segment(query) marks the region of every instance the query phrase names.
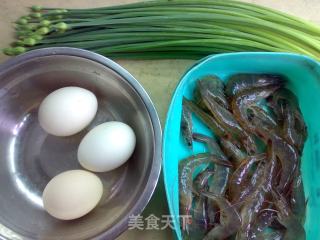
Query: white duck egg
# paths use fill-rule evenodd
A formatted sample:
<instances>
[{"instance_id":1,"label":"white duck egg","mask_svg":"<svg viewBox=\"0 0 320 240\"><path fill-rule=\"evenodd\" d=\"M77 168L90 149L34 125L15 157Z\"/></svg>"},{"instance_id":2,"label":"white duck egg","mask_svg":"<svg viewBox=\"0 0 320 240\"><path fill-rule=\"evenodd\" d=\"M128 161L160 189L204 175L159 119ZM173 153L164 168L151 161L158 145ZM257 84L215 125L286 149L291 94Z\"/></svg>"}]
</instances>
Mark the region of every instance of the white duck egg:
<instances>
[{"instance_id":1,"label":"white duck egg","mask_svg":"<svg viewBox=\"0 0 320 240\"><path fill-rule=\"evenodd\" d=\"M44 130L50 134L57 136L69 136L77 133L84 129L91 122L95 116L97 111L98 105L97 99L95 95L90 91L83 88L77 87L65 87L55 91L51 93L44 99L40 105L38 115L39 122L41 126Z\"/></svg>"},{"instance_id":2,"label":"white duck egg","mask_svg":"<svg viewBox=\"0 0 320 240\"><path fill-rule=\"evenodd\" d=\"M124 123L115 121L112 121L101 124L97 126L87 133L87 134L82 140L79 146L78 151L78 159L80 164L85 168L91 171L98 172L103 172L112 170L120 166L126 162L130 157L135 149L136 141L135 133L131 127Z\"/></svg>"},{"instance_id":3,"label":"white duck egg","mask_svg":"<svg viewBox=\"0 0 320 240\"><path fill-rule=\"evenodd\" d=\"M97 205L101 198L103 193L103 185L100 179L94 174L90 172L82 170L70 170L62 173L52 178L45 188L42 196L44 208L49 214L58 219L65 220L70 220L82 217L88 213Z\"/></svg>"}]
</instances>

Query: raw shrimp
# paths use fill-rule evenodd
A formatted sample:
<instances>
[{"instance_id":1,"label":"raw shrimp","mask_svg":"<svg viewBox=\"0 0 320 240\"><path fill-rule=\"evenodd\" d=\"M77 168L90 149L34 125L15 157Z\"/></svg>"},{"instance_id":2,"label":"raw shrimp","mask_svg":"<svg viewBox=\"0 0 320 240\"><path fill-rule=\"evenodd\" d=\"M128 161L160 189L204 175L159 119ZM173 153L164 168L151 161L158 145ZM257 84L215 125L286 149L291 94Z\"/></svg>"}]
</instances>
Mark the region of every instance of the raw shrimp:
<instances>
[{"instance_id":1,"label":"raw shrimp","mask_svg":"<svg viewBox=\"0 0 320 240\"><path fill-rule=\"evenodd\" d=\"M242 160L246 158L247 156L247 155L240 147L235 144L230 140L225 138L220 138L220 146L223 151L227 157L229 159L230 159L236 168L241 164Z\"/></svg>"},{"instance_id":2,"label":"raw shrimp","mask_svg":"<svg viewBox=\"0 0 320 240\"><path fill-rule=\"evenodd\" d=\"M258 162L260 161L264 161L266 159L266 155L265 153L261 153L261 154L250 156L243 160L239 167L236 170L232 175L229 182L229 195L230 197L232 202L239 200L241 201L243 199L239 199L241 192L245 191L245 189L248 189L248 185L251 184L249 179L250 171L251 170L253 165Z\"/></svg>"},{"instance_id":3,"label":"raw shrimp","mask_svg":"<svg viewBox=\"0 0 320 240\"><path fill-rule=\"evenodd\" d=\"M286 192L292 180L294 173L297 168L300 161L300 156L298 151L295 147L291 145L276 133L264 128L266 126L260 126L259 130L256 130L263 136L265 141L271 141L274 147L275 154L279 159L281 163L281 173L279 183L277 187L280 192Z\"/></svg>"},{"instance_id":4,"label":"raw shrimp","mask_svg":"<svg viewBox=\"0 0 320 240\"><path fill-rule=\"evenodd\" d=\"M197 86L195 92L195 96L196 102L199 106L204 107L205 107L204 103L203 102L203 96L208 95L210 95L218 104L227 109L229 105L225 96L224 89L224 85L223 81L216 76L212 75L209 75L204 77L197 81Z\"/></svg>"},{"instance_id":5,"label":"raw shrimp","mask_svg":"<svg viewBox=\"0 0 320 240\"><path fill-rule=\"evenodd\" d=\"M295 171L300 161L300 157L297 150L293 146L289 144L284 140L276 134L271 134L270 136L270 140L273 144L274 148L274 150L281 163L281 170L282 168L281 174L280 181L277 187L278 188L280 192L286 192L286 190L289 186L289 185L292 180Z\"/></svg>"},{"instance_id":6,"label":"raw shrimp","mask_svg":"<svg viewBox=\"0 0 320 240\"><path fill-rule=\"evenodd\" d=\"M300 152L307 137L307 129L305 124L303 120L301 110L300 112L298 101L296 97L290 90L286 89L278 89L273 95L269 102L272 107L277 114L279 121L283 126L283 135L286 140L291 144L295 146Z\"/></svg>"},{"instance_id":7,"label":"raw shrimp","mask_svg":"<svg viewBox=\"0 0 320 240\"><path fill-rule=\"evenodd\" d=\"M284 240L293 240L291 239L300 240L305 240L306 238L305 230L304 229L298 218L292 213L286 200L281 194L274 190L271 190L275 203L275 205L278 211L279 211L278 215L278 219L279 221L286 229L283 239Z\"/></svg>"},{"instance_id":8,"label":"raw shrimp","mask_svg":"<svg viewBox=\"0 0 320 240\"><path fill-rule=\"evenodd\" d=\"M260 88L264 88L272 86L279 86L283 85L284 81L283 77L279 76L280 75L264 74L238 74L231 76L227 82L226 87L226 93L228 96L232 96L240 93L244 91L249 89Z\"/></svg>"},{"instance_id":9,"label":"raw shrimp","mask_svg":"<svg viewBox=\"0 0 320 240\"><path fill-rule=\"evenodd\" d=\"M193 144L192 139L192 128L193 130L192 121L192 113L188 108L185 101L183 101L182 108L181 125L181 129L182 135L184 138L188 147L192 149Z\"/></svg>"},{"instance_id":10,"label":"raw shrimp","mask_svg":"<svg viewBox=\"0 0 320 240\"><path fill-rule=\"evenodd\" d=\"M188 226L188 234L185 233L186 237L193 240L202 240L208 231L208 225L207 204L207 199L201 196L197 196L193 198L193 206L190 212L190 216L192 220L190 225L189 223Z\"/></svg>"},{"instance_id":11,"label":"raw shrimp","mask_svg":"<svg viewBox=\"0 0 320 240\"><path fill-rule=\"evenodd\" d=\"M258 239L262 238L262 235L264 235L264 232L267 227L269 227L272 222L276 216L276 214L274 210L272 209L262 209L257 219L257 222L254 224L253 229L253 233L252 235L253 239Z\"/></svg>"},{"instance_id":12,"label":"raw shrimp","mask_svg":"<svg viewBox=\"0 0 320 240\"><path fill-rule=\"evenodd\" d=\"M217 122L228 134L230 136L233 138L238 139L243 142L243 145L248 153L255 153L257 149L254 140L251 135L244 131L232 114L228 109L224 108L217 103L209 96L204 96L203 99L204 102Z\"/></svg>"},{"instance_id":13,"label":"raw shrimp","mask_svg":"<svg viewBox=\"0 0 320 240\"><path fill-rule=\"evenodd\" d=\"M208 183L210 176L211 178L214 173L214 170L207 168L209 169L206 169L197 175L198 176L194 179L193 186L193 193L196 195L200 196L200 192L208 189Z\"/></svg>"},{"instance_id":14,"label":"raw shrimp","mask_svg":"<svg viewBox=\"0 0 320 240\"><path fill-rule=\"evenodd\" d=\"M248 117L248 108L253 105L255 105L263 99L264 99L271 95L274 91L278 89L278 86L271 86L273 87L263 88L251 89L244 91L243 91L236 95L232 98L231 107L234 115L237 120L243 128L249 132L256 134L257 128L254 124L253 125L250 121Z\"/></svg>"},{"instance_id":15,"label":"raw shrimp","mask_svg":"<svg viewBox=\"0 0 320 240\"><path fill-rule=\"evenodd\" d=\"M229 167L222 166L220 165L216 165L215 168L215 172L213 176L212 182L209 186L209 191L217 195L224 195L225 193L229 178L230 171ZM231 165L232 165L222 151L219 146L217 142L213 139L201 134L194 134L193 136L194 140L201 142L206 143L208 147L211 154L215 154L221 159L227 162Z\"/></svg>"},{"instance_id":16,"label":"raw shrimp","mask_svg":"<svg viewBox=\"0 0 320 240\"><path fill-rule=\"evenodd\" d=\"M300 118L296 118L293 109L289 108L291 107L286 107L288 108L285 108L285 115L283 125L283 133L284 137L289 143L293 145L300 151L302 151L304 143L307 137L306 131L306 127L303 121L297 120Z\"/></svg>"},{"instance_id":17,"label":"raw shrimp","mask_svg":"<svg viewBox=\"0 0 320 240\"><path fill-rule=\"evenodd\" d=\"M251 179L246 188L245 188L241 191L238 199L234 198L233 203L237 205L238 208L241 208L246 202L247 198L250 198L251 194L252 195L264 178L265 172L265 163L266 162L262 161L258 164L257 168L252 175Z\"/></svg>"},{"instance_id":18,"label":"raw shrimp","mask_svg":"<svg viewBox=\"0 0 320 240\"><path fill-rule=\"evenodd\" d=\"M203 191L207 190L208 186L208 179L213 175L214 171L210 169L207 169L197 175L195 179L193 184L194 190L193 190L196 196L193 199L193 207L191 211L192 222L189 226L190 238L193 239L197 239L202 240L202 239L205 235L209 229L209 224L208 205L208 201L205 197L200 194L201 191Z\"/></svg>"},{"instance_id":19,"label":"raw shrimp","mask_svg":"<svg viewBox=\"0 0 320 240\"><path fill-rule=\"evenodd\" d=\"M218 104L213 98L208 95L207 96L203 96L203 100L205 104L210 111L213 116L219 124L221 126L230 134L236 138L240 138L243 134L243 130L238 123L234 117L231 112L230 112L225 108Z\"/></svg>"},{"instance_id":20,"label":"raw shrimp","mask_svg":"<svg viewBox=\"0 0 320 240\"><path fill-rule=\"evenodd\" d=\"M179 189L180 211L181 215L189 215L192 205L193 193L192 195L193 183L193 175L195 170L199 167L204 164L208 164L212 163L219 164L227 166L232 167L229 163L223 160L219 159L214 155L206 153L198 154L182 160L179 163L180 180ZM188 224L186 227L186 231L189 232Z\"/></svg>"},{"instance_id":21,"label":"raw shrimp","mask_svg":"<svg viewBox=\"0 0 320 240\"><path fill-rule=\"evenodd\" d=\"M208 128L214 132L217 136L222 137L227 136L228 134L224 128L218 124L218 122L211 116L205 112L195 104L191 101L187 99L184 96L183 101L183 106L186 110L184 111L190 111L193 113L205 123Z\"/></svg>"},{"instance_id":22,"label":"raw shrimp","mask_svg":"<svg viewBox=\"0 0 320 240\"><path fill-rule=\"evenodd\" d=\"M273 109L277 116L280 122L283 121L285 114L284 109L286 108L286 104L287 105L291 106L291 108L297 110L299 109L298 105L298 101L295 95L289 90L285 88L279 88L268 100L269 104Z\"/></svg>"},{"instance_id":23,"label":"raw shrimp","mask_svg":"<svg viewBox=\"0 0 320 240\"><path fill-rule=\"evenodd\" d=\"M216 141L214 137L210 137L203 134L197 133L193 133L192 137L193 139L193 140L206 144L208 148L210 153L215 154L219 157L224 160L228 160L227 158Z\"/></svg>"},{"instance_id":24,"label":"raw shrimp","mask_svg":"<svg viewBox=\"0 0 320 240\"><path fill-rule=\"evenodd\" d=\"M306 205L307 203L304 192L303 181L301 173L299 168L298 167L295 173L292 185L292 192L290 198L290 204L292 209L292 213L297 217L301 224L304 224L306 211Z\"/></svg>"},{"instance_id":25,"label":"raw shrimp","mask_svg":"<svg viewBox=\"0 0 320 240\"><path fill-rule=\"evenodd\" d=\"M209 188L208 191L219 196L224 196L227 186L229 180L230 172L230 168L220 165L216 165L215 167L215 171L213 175L212 180L209 184ZM193 134L193 137L195 141L197 141L202 142L206 144L211 154L215 154L221 159L231 164L228 159L224 154L215 139L209 137L201 134ZM209 205L208 206L209 223L210 227L214 225L216 216L217 208L212 204L209 203L211 203L210 199L208 199Z\"/></svg>"},{"instance_id":26,"label":"raw shrimp","mask_svg":"<svg viewBox=\"0 0 320 240\"><path fill-rule=\"evenodd\" d=\"M237 232L241 225L241 219L239 214L236 209L228 200L221 196L217 196L217 195L207 192L202 192L202 194L208 198L213 200L218 206L220 210L220 223L211 230L208 233L204 238L203 240L223 240L231 236Z\"/></svg>"},{"instance_id":27,"label":"raw shrimp","mask_svg":"<svg viewBox=\"0 0 320 240\"><path fill-rule=\"evenodd\" d=\"M266 202L265 203L266 198L272 187L272 182L275 175L277 162L276 156L274 150L274 145L269 143L267 157L269 161L265 168L264 174L255 190L249 198L247 198L241 209L240 215L242 220L241 231L238 232L236 238L238 240L243 240L252 239L253 233L254 235L253 229L253 225L256 220L261 209L262 209Z\"/></svg>"},{"instance_id":28,"label":"raw shrimp","mask_svg":"<svg viewBox=\"0 0 320 240\"><path fill-rule=\"evenodd\" d=\"M265 125L269 129L273 131L277 131L278 129L278 127L276 119L268 112L264 110L261 106L253 105L249 107L248 110L252 111L252 115L251 117L255 119L250 121L253 122L254 122ZM256 127L258 127L257 124Z\"/></svg>"},{"instance_id":29,"label":"raw shrimp","mask_svg":"<svg viewBox=\"0 0 320 240\"><path fill-rule=\"evenodd\" d=\"M300 110L297 98L290 90L283 88L285 81L280 75L264 74L238 74L231 77L226 85L217 76L211 75L204 76L197 81L194 93L194 102L183 97L181 125L181 133L188 147L192 152L195 142L205 143L207 153L196 154L179 162L179 206L181 215L191 215L192 221L184 222L182 233L184 240L284 240L305 240L306 235L303 227L306 209L306 201L304 193L300 167L301 155L307 135L307 128ZM192 122L194 116L200 119L212 132L213 137L195 133L196 129Z\"/></svg>"}]
</instances>

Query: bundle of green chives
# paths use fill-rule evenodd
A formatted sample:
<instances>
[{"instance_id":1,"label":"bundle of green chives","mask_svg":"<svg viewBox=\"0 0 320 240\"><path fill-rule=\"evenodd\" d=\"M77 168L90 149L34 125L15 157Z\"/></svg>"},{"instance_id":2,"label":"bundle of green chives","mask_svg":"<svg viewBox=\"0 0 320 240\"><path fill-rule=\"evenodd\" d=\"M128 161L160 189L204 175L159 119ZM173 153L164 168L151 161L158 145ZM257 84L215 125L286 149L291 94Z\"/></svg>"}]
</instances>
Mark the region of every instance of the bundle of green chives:
<instances>
[{"instance_id":1,"label":"bundle of green chives","mask_svg":"<svg viewBox=\"0 0 320 240\"><path fill-rule=\"evenodd\" d=\"M109 57L118 58L149 59L181 58L188 59L196 59L213 53L251 51L261 51L290 52L304 54L319 60L320 56L320 27L296 17L261 6L232 0L173 0L169 1L158 0L110 7L87 9L55 9L33 6L29 15L22 17L16 21L16 41L12 43L12 47L4 49L4 53L8 55L17 55L30 50L47 47L60 46L76 47L91 50Z\"/></svg>"}]
</instances>

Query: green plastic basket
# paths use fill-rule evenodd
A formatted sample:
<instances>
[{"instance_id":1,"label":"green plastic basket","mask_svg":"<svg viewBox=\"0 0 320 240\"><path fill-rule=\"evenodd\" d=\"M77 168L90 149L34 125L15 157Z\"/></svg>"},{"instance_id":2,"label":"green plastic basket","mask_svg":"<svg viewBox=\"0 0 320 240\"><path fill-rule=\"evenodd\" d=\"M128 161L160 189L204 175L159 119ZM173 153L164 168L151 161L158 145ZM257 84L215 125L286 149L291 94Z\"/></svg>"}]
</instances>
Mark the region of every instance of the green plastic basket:
<instances>
[{"instance_id":1,"label":"green plastic basket","mask_svg":"<svg viewBox=\"0 0 320 240\"><path fill-rule=\"evenodd\" d=\"M256 53L235 53L210 56L200 61L191 68L182 78L174 93L167 117L164 133L163 148L163 169L166 192L171 215L174 221L175 232L178 239L182 239L181 234L179 220L178 177L178 164L179 160L192 154L191 150L187 148L180 134L180 123L182 107L182 100L183 96L191 98L196 81L201 77L208 74L214 74L225 80L231 75L237 73L269 73L285 75L288 78L287 87L297 95L302 113L308 128L308 138L303 151L302 160L302 171L306 197L308 200L305 228L308 240L320 240L320 126L320 67L319 63L312 59L305 56L287 53ZM193 125L197 132L209 134L209 130L199 121L196 118ZM193 153L204 152L204 146L195 142Z\"/></svg>"}]
</instances>

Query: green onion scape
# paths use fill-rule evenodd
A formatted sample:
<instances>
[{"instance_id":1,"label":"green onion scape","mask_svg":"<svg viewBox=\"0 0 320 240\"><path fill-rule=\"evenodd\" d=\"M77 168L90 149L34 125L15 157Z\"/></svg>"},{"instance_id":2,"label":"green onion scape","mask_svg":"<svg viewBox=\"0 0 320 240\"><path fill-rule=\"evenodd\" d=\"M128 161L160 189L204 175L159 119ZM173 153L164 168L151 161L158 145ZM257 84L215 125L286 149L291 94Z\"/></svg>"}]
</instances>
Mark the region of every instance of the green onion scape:
<instances>
[{"instance_id":1,"label":"green onion scape","mask_svg":"<svg viewBox=\"0 0 320 240\"><path fill-rule=\"evenodd\" d=\"M229 52L256 51L290 52L307 55L320 61L320 27L314 24L294 16L264 7L248 3L231 0L157 0L153 1L107 7L88 9L58 9L36 6L30 7L31 13L27 16L23 16L16 21L16 39L22 39L24 51L47 47L55 47L60 46L84 48L114 58L149 59L164 59L169 58L198 59L209 54ZM3 50L5 54L12 55L20 54L21 50L13 50L9 48Z\"/></svg>"}]
</instances>

